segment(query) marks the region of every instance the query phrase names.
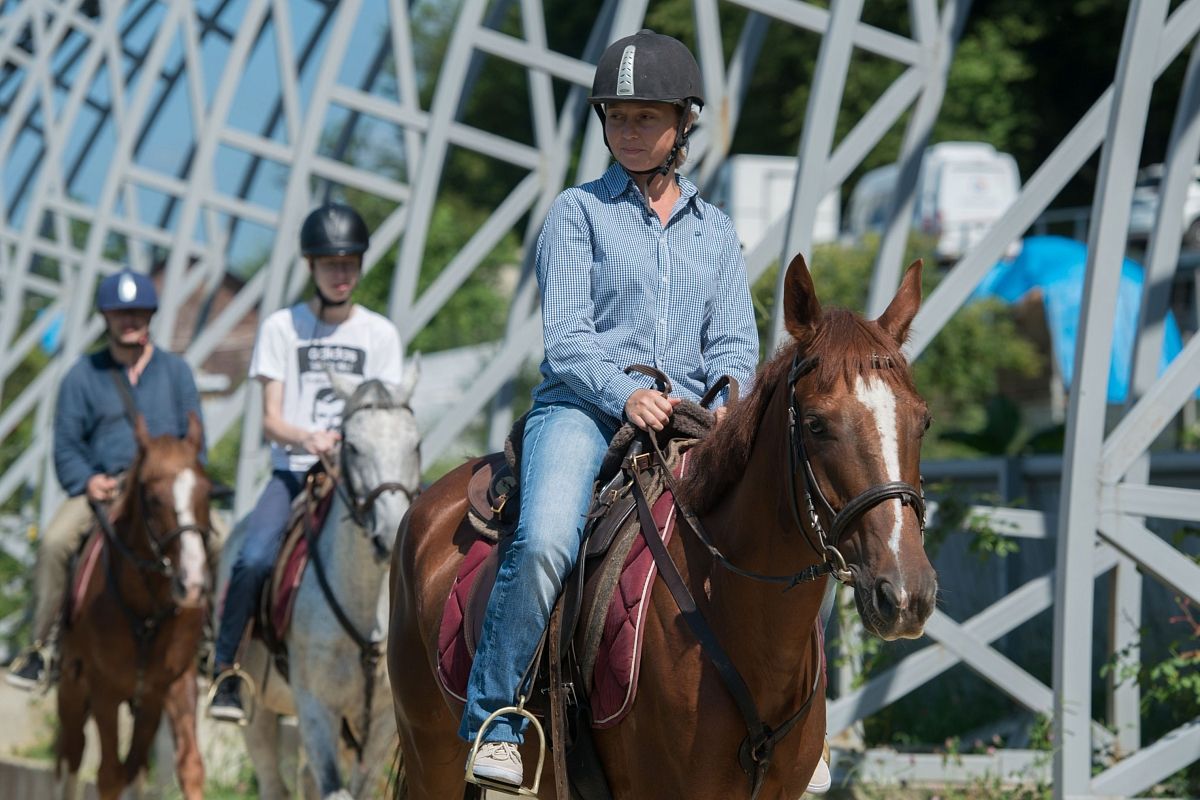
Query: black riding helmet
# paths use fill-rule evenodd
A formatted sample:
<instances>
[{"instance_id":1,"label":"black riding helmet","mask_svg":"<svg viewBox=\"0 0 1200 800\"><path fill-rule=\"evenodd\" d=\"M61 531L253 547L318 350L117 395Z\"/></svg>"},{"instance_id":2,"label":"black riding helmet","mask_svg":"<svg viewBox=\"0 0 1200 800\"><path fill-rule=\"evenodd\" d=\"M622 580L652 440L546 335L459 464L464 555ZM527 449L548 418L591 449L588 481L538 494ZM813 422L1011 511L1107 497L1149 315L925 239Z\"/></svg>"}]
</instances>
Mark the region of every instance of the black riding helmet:
<instances>
[{"instance_id":1,"label":"black riding helmet","mask_svg":"<svg viewBox=\"0 0 1200 800\"><path fill-rule=\"evenodd\" d=\"M698 63L686 45L672 37L644 29L635 34L618 40L606 49L598 63L589 100L604 126L606 119L604 103L622 101L667 102L679 105L682 109L675 145L663 165L639 174L657 172L667 175L681 148L686 147L690 131L691 108L693 104L699 109L704 105L702 78ZM606 131L603 138L608 146Z\"/></svg>"},{"instance_id":2,"label":"black riding helmet","mask_svg":"<svg viewBox=\"0 0 1200 800\"><path fill-rule=\"evenodd\" d=\"M366 224L358 213L351 206L335 203L326 203L310 213L303 223L300 233L301 254L309 258L323 256L362 255L368 248L369 236Z\"/></svg>"}]
</instances>

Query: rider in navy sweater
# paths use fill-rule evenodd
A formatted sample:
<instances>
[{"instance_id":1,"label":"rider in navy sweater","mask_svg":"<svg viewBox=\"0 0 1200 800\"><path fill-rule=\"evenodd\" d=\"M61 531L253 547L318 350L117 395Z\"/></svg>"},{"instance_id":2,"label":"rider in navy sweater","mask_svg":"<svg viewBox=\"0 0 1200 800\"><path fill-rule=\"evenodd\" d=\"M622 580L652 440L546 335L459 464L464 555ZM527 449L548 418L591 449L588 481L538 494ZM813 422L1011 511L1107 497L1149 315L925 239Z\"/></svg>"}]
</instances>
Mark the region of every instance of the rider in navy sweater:
<instances>
[{"instance_id":1,"label":"rider in navy sweater","mask_svg":"<svg viewBox=\"0 0 1200 800\"><path fill-rule=\"evenodd\" d=\"M41 534L35 577L36 601L32 627L33 647L14 663L7 682L29 690L43 680L45 663L42 651L49 642L65 591L68 560L94 522L89 502L106 503L117 497L123 473L131 466L137 451L132 422L117 384L118 380L129 390L135 412L144 417L150 436L172 435L182 438L187 432L189 411L201 415L199 398L190 368L181 357L156 347L149 339L149 322L159 303L151 278L128 270L106 277L98 287L97 306L106 321L108 340L106 349L81 356L60 383L54 423L54 460L57 476L68 497Z\"/></svg>"}]
</instances>

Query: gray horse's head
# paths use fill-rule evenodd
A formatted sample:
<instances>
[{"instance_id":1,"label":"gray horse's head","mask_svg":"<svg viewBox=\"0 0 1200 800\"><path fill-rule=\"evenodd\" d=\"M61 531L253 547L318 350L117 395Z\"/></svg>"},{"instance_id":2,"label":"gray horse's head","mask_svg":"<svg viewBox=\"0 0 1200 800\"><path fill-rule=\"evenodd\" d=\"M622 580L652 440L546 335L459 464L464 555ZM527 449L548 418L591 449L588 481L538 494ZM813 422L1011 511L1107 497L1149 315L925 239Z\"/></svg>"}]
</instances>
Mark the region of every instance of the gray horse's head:
<instances>
[{"instance_id":1,"label":"gray horse's head","mask_svg":"<svg viewBox=\"0 0 1200 800\"><path fill-rule=\"evenodd\" d=\"M420 373L419 354L410 358L401 383L396 385L377 380L368 380L356 386L344 377L331 375L333 388L344 400L340 469L351 499L359 506L358 517L366 535L375 543L378 557L386 559L394 543L399 524L420 486L419 432L409 402Z\"/></svg>"}]
</instances>

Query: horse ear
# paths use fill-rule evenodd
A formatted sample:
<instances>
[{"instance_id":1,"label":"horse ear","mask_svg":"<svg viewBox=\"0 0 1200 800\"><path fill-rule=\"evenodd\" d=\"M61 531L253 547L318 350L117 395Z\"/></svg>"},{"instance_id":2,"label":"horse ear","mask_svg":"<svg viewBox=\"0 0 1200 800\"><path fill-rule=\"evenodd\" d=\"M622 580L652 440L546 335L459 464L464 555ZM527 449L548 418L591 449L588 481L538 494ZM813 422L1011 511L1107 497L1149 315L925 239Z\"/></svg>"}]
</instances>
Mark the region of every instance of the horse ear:
<instances>
[{"instance_id":1,"label":"horse ear","mask_svg":"<svg viewBox=\"0 0 1200 800\"><path fill-rule=\"evenodd\" d=\"M203 438L203 427L198 414L194 411L188 411L188 426L184 441L197 450L202 446Z\"/></svg>"},{"instance_id":2,"label":"horse ear","mask_svg":"<svg viewBox=\"0 0 1200 800\"><path fill-rule=\"evenodd\" d=\"M785 327L793 338L799 340L806 337L819 321L822 315L822 310L814 288L811 275L802 254L797 253L788 268L784 285L784 299Z\"/></svg>"},{"instance_id":3,"label":"horse ear","mask_svg":"<svg viewBox=\"0 0 1200 800\"><path fill-rule=\"evenodd\" d=\"M343 400L348 400L354 393L357 388L357 384L352 380L332 370L325 370L328 376L332 387L337 395Z\"/></svg>"},{"instance_id":4,"label":"horse ear","mask_svg":"<svg viewBox=\"0 0 1200 800\"><path fill-rule=\"evenodd\" d=\"M148 449L150 442L150 436L143 414L137 414L134 421L134 428L135 440L140 450L144 451Z\"/></svg>"},{"instance_id":5,"label":"horse ear","mask_svg":"<svg viewBox=\"0 0 1200 800\"><path fill-rule=\"evenodd\" d=\"M921 278L923 263L922 259L916 259L907 269L898 291L885 311L877 320L877 324L900 345L904 344L907 338L910 326L920 306L921 300Z\"/></svg>"},{"instance_id":6,"label":"horse ear","mask_svg":"<svg viewBox=\"0 0 1200 800\"><path fill-rule=\"evenodd\" d=\"M397 405L407 405L411 399L412 395L421 373L421 358L420 353L414 353L409 358L400 385L389 386L392 392L393 400Z\"/></svg>"}]
</instances>

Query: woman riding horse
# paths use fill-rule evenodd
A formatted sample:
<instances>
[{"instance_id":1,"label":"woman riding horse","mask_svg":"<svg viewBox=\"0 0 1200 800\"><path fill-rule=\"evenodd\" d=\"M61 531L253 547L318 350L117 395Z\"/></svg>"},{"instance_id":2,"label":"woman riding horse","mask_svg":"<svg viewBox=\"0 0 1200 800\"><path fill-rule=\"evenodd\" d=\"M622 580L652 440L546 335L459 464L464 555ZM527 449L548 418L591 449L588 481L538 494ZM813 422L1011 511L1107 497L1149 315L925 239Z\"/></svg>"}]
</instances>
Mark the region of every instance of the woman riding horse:
<instances>
[{"instance_id":1,"label":"woman riding horse","mask_svg":"<svg viewBox=\"0 0 1200 800\"><path fill-rule=\"evenodd\" d=\"M640 610L642 644L637 693L619 723L591 730L597 756L615 800L649 800L659 798L794 800L805 792L820 761L825 728L823 643L817 615L830 574L852 587L864 629L885 640L920 637L934 606L938 582L923 547L924 505L920 490L920 449L930 414L915 387L901 348L920 303L920 266L913 265L883 316L870 322L842 309L822 309L801 256L788 268L783 291L787 331L794 338L758 371L753 389L704 440L686 453L687 473L677 484L674 535L664 530L653 559L660 571ZM398 535L391 576L392 608L388 658L405 767L399 795L418 800L479 796L477 785L463 790L461 765L469 747L457 736L457 704L442 682L441 637L453 609L447 599L480 540L468 517L467 487L482 461L473 459L436 482L413 504ZM642 523L642 541L655 552L654 519Z\"/></svg>"},{"instance_id":2,"label":"woman riding horse","mask_svg":"<svg viewBox=\"0 0 1200 800\"><path fill-rule=\"evenodd\" d=\"M616 161L599 179L561 193L551 208L537 246L536 267L542 298L545 356L524 433L520 483L520 523L504 551L472 667L459 734L468 743L483 738L474 763L474 776L519 786L524 778L520 754L526 720L504 715L484 731L481 724L492 712L515 703L519 683L533 655L565 578L573 568L594 479L611 439L624 419L643 429L662 430L681 398L697 399L726 374L747 385L758 359L758 338L740 245L728 216L700 198L693 183L675 172L686 160L688 139L704 101L699 67L687 47L673 38L646 29L612 44L599 60L590 101L602 122L606 142ZM627 375L622 368L632 364L654 365L671 379L679 395L669 399L651 389L643 375Z\"/></svg>"}]
</instances>

